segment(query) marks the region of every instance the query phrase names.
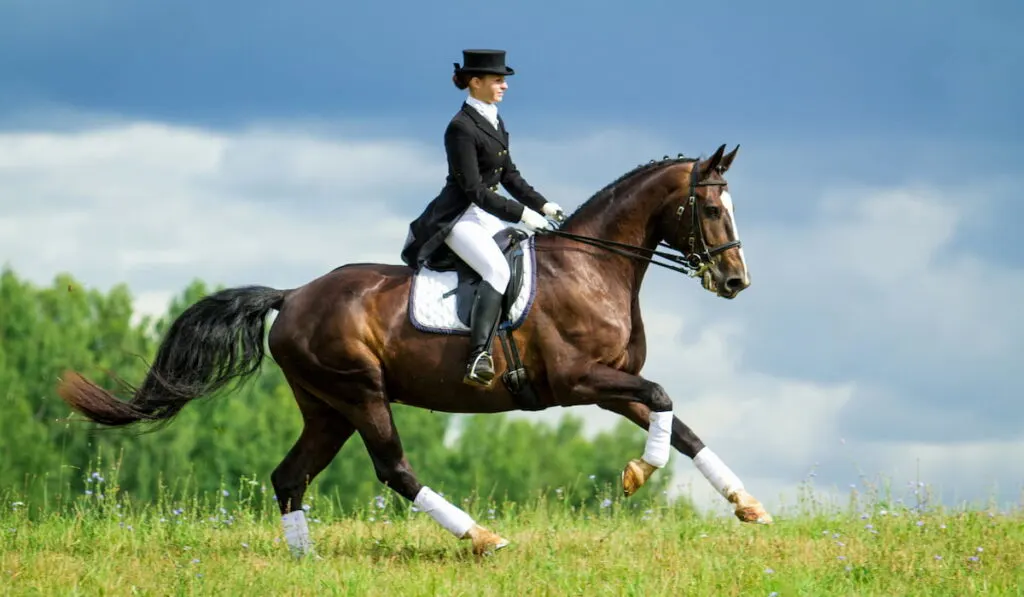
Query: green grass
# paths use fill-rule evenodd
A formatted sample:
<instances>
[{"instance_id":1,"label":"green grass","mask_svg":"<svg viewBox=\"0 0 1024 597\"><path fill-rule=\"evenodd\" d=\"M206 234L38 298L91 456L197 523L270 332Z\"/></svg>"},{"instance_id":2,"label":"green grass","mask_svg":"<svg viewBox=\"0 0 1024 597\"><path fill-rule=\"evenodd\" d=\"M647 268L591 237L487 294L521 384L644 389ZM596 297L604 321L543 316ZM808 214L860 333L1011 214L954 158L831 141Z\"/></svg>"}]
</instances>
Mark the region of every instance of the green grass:
<instances>
[{"instance_id":1,"label":"green grass","mask_svg":"<svg viewBox=\"0 0 1024 597\"><path fill-rule=\"evenodd\" d=\"M412 513L389 493L383 510L372 504L345 516L312 495L311 528L320 559L296 561L287 552L272 501L267 495L236 495L138 505L109 488L102 499L83 495L60 508L2 502L0 509L0 595L334 595L511 595L717 595L794 596L1024 595L1024 516L1019 512L918 510L882 502L866 503L859 496L844 508L827 508L808 499L793 512L777 513L773 526L757 526L668 505L643 512L621 499L606 507L572 510L556 499L542 499L528 506L480 504L464 506L485 525L511 540L512 546L482 560L471 556L468 542L457 541L424 515Z\"/></svg>"}]
</instances>

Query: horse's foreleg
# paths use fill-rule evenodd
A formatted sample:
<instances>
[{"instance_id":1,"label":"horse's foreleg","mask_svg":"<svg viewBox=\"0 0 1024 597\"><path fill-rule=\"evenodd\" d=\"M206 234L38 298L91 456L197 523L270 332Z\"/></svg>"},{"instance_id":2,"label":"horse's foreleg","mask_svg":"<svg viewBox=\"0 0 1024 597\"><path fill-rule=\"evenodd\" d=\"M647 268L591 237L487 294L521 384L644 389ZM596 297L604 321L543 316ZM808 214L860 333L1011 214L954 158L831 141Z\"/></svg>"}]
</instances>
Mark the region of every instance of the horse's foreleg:
<instances>
[{"instance_id":1,"label":"horse's foreleg","mask_svg":"<svg viewBox=\"0 0 1024 597\"><path fill-rule=\"evenodd\" d=\"M691 458L698 469L713 487L727 500L735 506L734 513L740 521L767 524L772 523L772 518L759 501L747 492L738 476L685 424L677 417L673 417L671 437L672 447ZM645 430L649 430L651 409L642 403L621 401L598 402L601 408L621 414Z\"/></svg>"},{"instance_id":2,"label":"horse's foreleg","mask_svg":"<svg viewBox=\"0 0 1024 597\"><path fill-rule=\"evenodd\" d=\"M471 516L428 487L419 482L405 455L398 432L395 426L388 401L381 396L373 398L354 409L358 414L354 416L358 431L363 439L379 480L427 514L458 539L471 539L474 553L480 555L506 547L510 543L498 535L478 525Z\"/></svg>"},{"instance_id":3,"label":"horse's foreleg","mask_svg":"<svg viewBox=\"0 0 1024 597\"><path fill-rule=\"evenodd\" d=\"M639 403L646 407L648 414L644 422L649 434L641 458L631 460L622 472L622 484L625 495L629 496L636 492L658 468L666 466L669 460L673 420L672 400L660 385L644 378L602 365L589 365L585 371L569 372L567 380L564 384L564 400L559 402L564 406L606 403L630 404Z\"/></svg>"}]
</instances>

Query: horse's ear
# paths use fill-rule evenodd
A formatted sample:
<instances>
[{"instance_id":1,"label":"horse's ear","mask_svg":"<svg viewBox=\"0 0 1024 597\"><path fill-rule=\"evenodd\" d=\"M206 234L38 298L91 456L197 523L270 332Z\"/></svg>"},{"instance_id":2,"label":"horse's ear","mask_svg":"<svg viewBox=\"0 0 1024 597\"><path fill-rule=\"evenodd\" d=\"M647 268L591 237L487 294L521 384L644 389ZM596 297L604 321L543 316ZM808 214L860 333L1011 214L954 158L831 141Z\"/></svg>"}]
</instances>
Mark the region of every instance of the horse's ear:
<instances>
[{"instance_id":1,"label":"horse's ear","mask_svg":"<svg viewBox=\"0 0 1024 597\"><path fill-rule=\"evenodd\" d=\"M700 171L704 177L718 167L722 159L726 145L722 144L712 156L703 161L700 165Z\"/></svg>"},{"instance_id":2,"label":"horse's ear","mask_svg":"<svg viewBox=\"0 0 1024 597\"><path fill-rule=\"evenodd\" d=\"M719 172L723 174L729 169L737 153L740 146L738 144L732 151L724 155L718 165Z\"/></svg>"}]
</instances>

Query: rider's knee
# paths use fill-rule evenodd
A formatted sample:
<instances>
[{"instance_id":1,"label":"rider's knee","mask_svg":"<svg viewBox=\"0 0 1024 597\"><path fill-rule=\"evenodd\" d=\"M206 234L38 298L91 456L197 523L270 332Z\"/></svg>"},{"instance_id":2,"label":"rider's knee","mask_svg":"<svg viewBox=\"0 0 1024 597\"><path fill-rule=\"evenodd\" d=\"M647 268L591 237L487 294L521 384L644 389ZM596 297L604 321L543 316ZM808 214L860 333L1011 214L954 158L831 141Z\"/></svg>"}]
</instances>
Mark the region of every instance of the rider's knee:
<instances>
[{"instance_id":1,"label":"rider's knee","mask_svg":"<svg viewBox=\"0 0 1024 597\"><path fill-rule=\"evenodd\" d=\"M488 270L482 274L482 278L488 282L494 289L503 293L506 289L510 280L510 270L507 262L503 260L497 261L489 264Z\"/></svg>"}]
</instances>

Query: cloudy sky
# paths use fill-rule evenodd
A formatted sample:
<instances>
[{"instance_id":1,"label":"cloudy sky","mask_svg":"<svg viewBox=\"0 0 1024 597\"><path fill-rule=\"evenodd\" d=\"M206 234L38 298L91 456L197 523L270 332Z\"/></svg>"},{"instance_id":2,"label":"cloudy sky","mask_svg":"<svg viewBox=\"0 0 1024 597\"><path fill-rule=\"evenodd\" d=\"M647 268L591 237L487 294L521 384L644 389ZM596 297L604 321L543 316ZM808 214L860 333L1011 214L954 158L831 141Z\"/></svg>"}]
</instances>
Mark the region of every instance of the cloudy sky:
<instances>
[{"instance_id":1,"label":"cloudy sky","mask_svg":"<svg viewBox=\"0 0 1024 597\"><path fill-rule=\"evenodd\" d=\"M157 312L195 276L214 283L295 286L345 261L397 261L407 224L444 183L442 131L462 99L448 78L464 47L503 47L517 71L501 109L512 135L514 156L527 179L569 209L633 165L667 154L706 154L722 143L743 145L729 176L753 284L737 301L721 301L670 271L652 271L642 296L651 336L647 377L662 382L675 399L676 412L720 454L768 505L789 504L812 469L816 486L843 493L863 475L888 477L898 491L920 478L948 500L1019 502L1024 482L1024 385L1016 375L1024 348L1024 244L1020 241L1024 87L1024 7L1014 0L818 3L738 1L697 5L667 1L551 3L528 0L500 10L465 1L372 3L225 1L216 3L38 0L3 4L0 11L0 260L41 284L63 270L98 288L128 281L142 310ZM688 461L677 456L681 483L702 502L718 503ZM598 427L615 422L609 414L577 409Z\"/></svg>"}]
</instances>

